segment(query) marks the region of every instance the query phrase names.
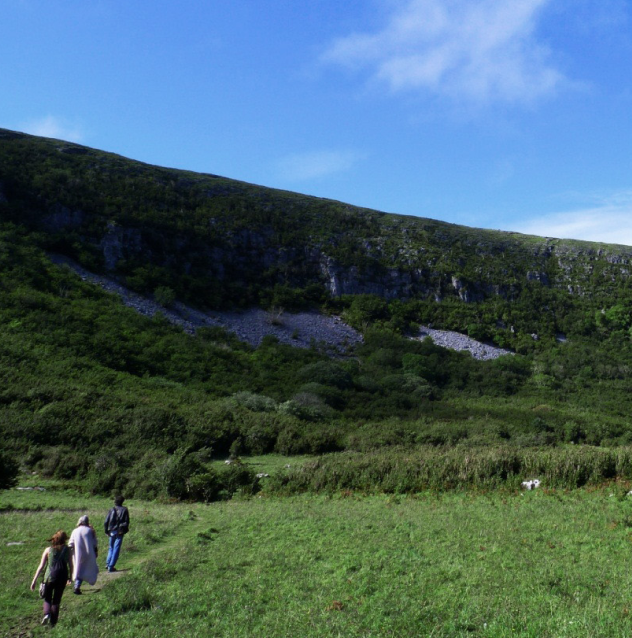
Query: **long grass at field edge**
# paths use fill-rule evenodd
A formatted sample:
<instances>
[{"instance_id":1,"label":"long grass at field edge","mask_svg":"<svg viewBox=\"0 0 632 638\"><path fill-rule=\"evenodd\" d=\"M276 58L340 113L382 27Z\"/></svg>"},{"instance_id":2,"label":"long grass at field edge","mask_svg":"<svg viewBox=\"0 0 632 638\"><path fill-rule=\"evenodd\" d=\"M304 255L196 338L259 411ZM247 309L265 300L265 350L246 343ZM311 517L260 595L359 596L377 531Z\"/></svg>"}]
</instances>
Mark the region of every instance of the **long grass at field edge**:
<instances>
[{"instance_id":1,"label":"long grass at field edge","mask_svg":"<svg viewBox=\"0 0 632 638\"><path fill-rule=\"evenodd\" d=\"M417 493L430 490L496 489L500 488L519 489L523 480L539 478L543 488L574 489L587 485L597 485L614 480L627 481L632 480L632 447L604 448L585 446L568 446L561 448L517 448L513 447L473 448L457 446L453 448L440 448L430 447L383 449L364 454L348 452L325 455L306 462L299 466L278 471L264 487L268 491L286 494L306 492L333 493L348 490L370 493Z\"/></svg>"}]
</instances>

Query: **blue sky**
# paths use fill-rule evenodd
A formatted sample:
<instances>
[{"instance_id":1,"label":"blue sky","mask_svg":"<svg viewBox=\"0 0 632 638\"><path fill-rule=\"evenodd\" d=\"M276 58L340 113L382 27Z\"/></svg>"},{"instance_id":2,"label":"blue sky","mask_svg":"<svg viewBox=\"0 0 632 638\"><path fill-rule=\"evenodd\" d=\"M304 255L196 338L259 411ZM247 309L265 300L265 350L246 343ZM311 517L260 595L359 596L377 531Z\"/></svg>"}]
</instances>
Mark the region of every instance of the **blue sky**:
<instances>
[{"instance_id":1,"label":"blue sky","mask_svg":"<svg viewBox=\"0 0 632 638\"><path fill-rule=\"evenodd\" d=\"M179 0L2 0L0 7L0 83L0 126L74 141L159 165L202 171L391 212L423 216L466 225L632 245L632 0Z\"/></svg>"}]
</instances>

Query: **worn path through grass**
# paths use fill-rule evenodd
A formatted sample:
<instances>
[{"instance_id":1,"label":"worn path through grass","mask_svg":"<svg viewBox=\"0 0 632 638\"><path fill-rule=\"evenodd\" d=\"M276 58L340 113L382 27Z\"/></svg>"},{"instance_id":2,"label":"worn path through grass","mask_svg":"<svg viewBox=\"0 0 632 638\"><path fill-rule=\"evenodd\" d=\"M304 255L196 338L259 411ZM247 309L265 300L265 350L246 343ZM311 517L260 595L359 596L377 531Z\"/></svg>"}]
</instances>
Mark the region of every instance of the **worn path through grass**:
<instances>
[{"instance_id":1,"label":"worn path through grass","mask_svg":"<svg viewBox=\"0 0 632 638\"><path fill-rule=\"evenodd\" d=\"M4 577L0 578L0 637L30 636L46 628L39 628L42 616L41 600L28 588L43 551L47 545L46 538L59 529L64 529L69 535L81 515L88 514L97 532L100 546L98 580L94 586L84 583L81 596L73 595L71 586L66 587L60 613L63 622L68 616L81 616L85 609L99 604L103 588L109 586L119 579L130 576L154 556L182 542L185 535L196 533L196 529L205 525L193 511L205 506L167 505L130 501L126 503L132 511L132 532L125 538L118 567L120 571L108 574L104 566L108 540L102 529L103 520L111 505L111 500L82 494L66 488L60 482L46 481L46 491L0 491L0 538L2 559L5 566ZM35 479L22 484L38 484Z\"/></svg>"}]
</instances>

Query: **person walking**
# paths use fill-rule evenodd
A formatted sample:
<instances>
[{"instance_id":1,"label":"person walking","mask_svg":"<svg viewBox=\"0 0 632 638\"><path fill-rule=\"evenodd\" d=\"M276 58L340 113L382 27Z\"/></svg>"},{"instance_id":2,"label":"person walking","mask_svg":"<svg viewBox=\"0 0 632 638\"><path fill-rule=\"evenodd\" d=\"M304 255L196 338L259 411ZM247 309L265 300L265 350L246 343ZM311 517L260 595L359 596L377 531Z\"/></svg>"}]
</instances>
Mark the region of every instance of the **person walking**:
<instances>
[{"instance_id":1,"label":"person walking","mask_svg":"<svg viewBox=\"0 0 632 638\"><path fill-rule=\"evenodd\" d=\"M77 526L73 531L68 544L73 554L73 563L74 567L72 577L74 585L74 594L81 594L81 586L83 581L87 582L91 585L95 585L99 571L97 563L98 547L98 543L95 530L89 524L89 518L86 514L79 518Z\"/></svg>"},{"instance_id":2,"label":"person walking","mask_svg":"<svg viewBox=\"0 0 632 638\"><path fill-rule=\"evenodd\" d=\"M44 580L43 625L49 624L53 627L58 623L60 603L70 574L73 568L72 555L67 545L68 537L64 530L58 530L49 540L50 546L45 549L42 555L41 560L29 589L34 591L40 574L45 571Z\"/></svg>"},{"instance_id":3,"label":"person walking","mask_svg":"<svg viewBox=\"0 0 632 638\"><path fill-rule=\"evenodd\" d=\"M117 571L115 567L118 559L123 537L129 530L129 513L127 508L123 506L124 497L119 495L114 499L114 507L109 511L104 523L105 531L109 538L109 546L106 561L106 568L108 572L113 572Z\"/></svg>"}]
</instances>

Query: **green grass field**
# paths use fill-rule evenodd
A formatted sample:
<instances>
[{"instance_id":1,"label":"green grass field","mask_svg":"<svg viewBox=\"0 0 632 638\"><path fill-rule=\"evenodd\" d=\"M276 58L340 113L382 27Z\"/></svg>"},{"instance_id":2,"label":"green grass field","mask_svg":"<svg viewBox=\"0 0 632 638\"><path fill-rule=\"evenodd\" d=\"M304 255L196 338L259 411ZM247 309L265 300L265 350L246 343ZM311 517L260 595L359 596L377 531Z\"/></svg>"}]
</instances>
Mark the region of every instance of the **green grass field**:
<instances>
[{"instance_id":1,"label":"green grass field","mask_svg":"<svg viewBox=\"0 0 632 638\"><path fill-rule=\"evenodd\" d=\"M632 571L629 566L632 549L632 497L625 497L629 485L615 484L597 489L575 491L427 493L416 497L338 496L258 497L209 505L171 504L128 501L133 527L124 544L116 578L101 574L95 587L84 586L84 596L77 597L67 588L55 636L153 637L158 636L294 637L325 636L502 636L547 637L628 636L632 634ZM29 586L47 537L61 527L70 532L80 514L89 513L105 546L101 525L110 500L88 496L48 482L46 492L10 490L0 493L0 529L2 568L0 583L0 636L44 636L50 629L39 626L42 605Z\"/></svg>"}]
</instances>

